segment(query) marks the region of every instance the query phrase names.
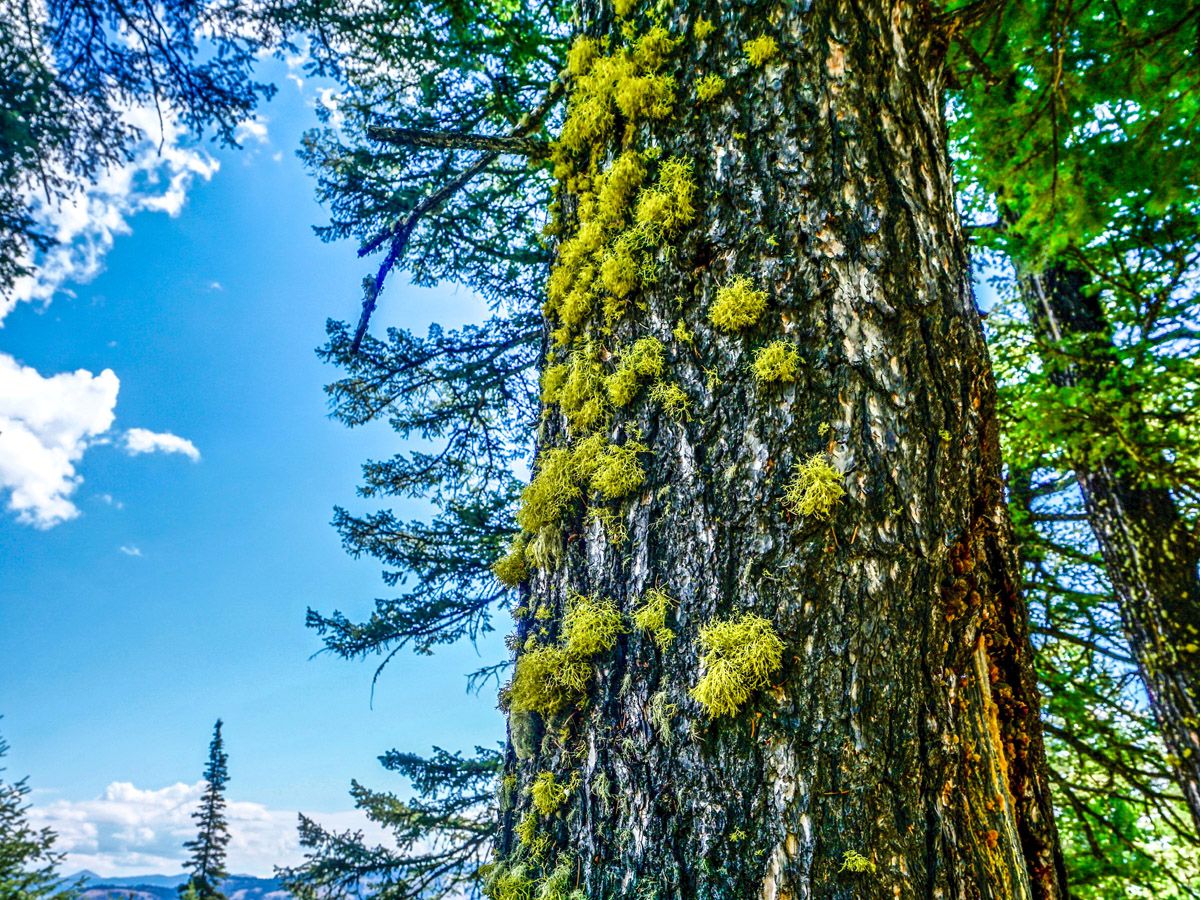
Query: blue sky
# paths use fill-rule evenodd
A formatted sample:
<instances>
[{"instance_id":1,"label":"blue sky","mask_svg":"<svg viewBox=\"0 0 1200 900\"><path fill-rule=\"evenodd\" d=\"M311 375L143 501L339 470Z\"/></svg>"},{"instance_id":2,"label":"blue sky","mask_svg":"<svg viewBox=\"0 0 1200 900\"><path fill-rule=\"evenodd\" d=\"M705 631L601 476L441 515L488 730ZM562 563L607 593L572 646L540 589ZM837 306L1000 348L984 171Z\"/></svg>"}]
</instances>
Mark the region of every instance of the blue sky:
<instances>
[{"instance_id":1,"label":"blue sky","mask_svg":"<svg viewBox=\"0 0 1200 900\"><path fill-rule=\"evenodd\" d=\"M372 665L311 656L320 644L303 626L306 606L361 615L377 596L389 596L375 561L347 558L328 522L335 503L353 507L360 462L400 449L386 426L350 431L328 418L322 386L337 374L316 359L327 316L354 318L363 268L350 244L324 245L311 232L324 213L312 199L313 183L294 155L301 129L313 122L312 92L289 81L265 110L265 143L249 134L243 152L206 151L220 164L209 180L193 177L180 213L136 212L103 259L103 271L86 284L67 283L48 302L17 304L0 326L0 354L44 378L84 369L78 383L95 386L106 369L120 382L112 425L79 441L87 448L73 468L80 483L61 500L79 514L49 527L36 527L8 508L0 516L0 729L11 744L7 776L29 775L40 816L61 832L72 863L122 874L167 866L182 830L204 759L213 719L224 717L232 778L228 794L257 825L235 847L234 868L262 872L294 857L294 811L325 811L334 823L350 822L346 790L352 776L377 786L401 788L374 760L385 749L469 748L501 738L504 728L491 691L478 698L466 694L463 674L504 653L499 635L478 654L466 645L428 657L397 656L370 703ZM395 324L422 330L434 319L450 326L480 316L479 302L465 289L418 290L397 281L386 292L373 329ZM147 453L134 454L133 428L155 436Z\"/></svg>"}]
</instances>

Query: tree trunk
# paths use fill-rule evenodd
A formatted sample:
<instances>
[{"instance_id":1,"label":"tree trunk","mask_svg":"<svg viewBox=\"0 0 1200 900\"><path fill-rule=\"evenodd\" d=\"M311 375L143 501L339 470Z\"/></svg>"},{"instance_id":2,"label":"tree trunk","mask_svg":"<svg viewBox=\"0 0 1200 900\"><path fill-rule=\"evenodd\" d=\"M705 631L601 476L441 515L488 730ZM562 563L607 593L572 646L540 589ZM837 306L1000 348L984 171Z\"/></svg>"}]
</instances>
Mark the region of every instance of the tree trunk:
<instances>
[{"instance_id":1,"label":"tree trunk","mask_svg":"<svg viewBox=\"0 0 1200 900\"><path fill-rule=\"evenodd\" d=\"M614 400L594 422L556 390L544 416L534 492L560 450L597 433L613 445L643 445L644 481L613 502L595 479L552 525L530 512L522 520L537 563L518 625L504 826L489 890L494 898L521 897L522 877L596 898L1058 898L1067 896L1047 784L1030 647L1001 477L992 379L972 294L946 150L937 46L929 23L908 3L867 0L732 6L708 0L671 4L664 23L680 41L662 72L675 72L674 104L642 115L618 83L615 118L583 152L564 135L561 146L589 163L562 166L560 270L591 212L598 176L624 151L637 150L669 194L668 160L692 162L695 214L661 218L651 273L644 263L626 315L569 317L562 305L550 307L551 365L580 366L589 353L605 374L616 372L637 339L654 336L665 346L665 365L627 406ZM782 666L732 714L712 718L690 691L721 664L715 655L701 664L700 628L751 612L766 619L783 643ZM573 642L577 625L563 619L582 597L613 601L626 625L612 647L585 656L586 690L560 706L529 701L536 653ZM582 0L580 26L612 57L650 31L653 22ZM825 511L819 497L785 496L797 465L808 460L819 476L831 462L847 494ZM655 587L671 597L665 633L629 624ZM769 367L757 351L780 340L800 353L796 371ZM571 108L608 122L575 81ZM565 788L565 800L539 793L538 785ZM766 292L766 312L754 317L756 290ZM715 96L699 82L721 75Z\"/></svg>"},{"instance_id":2,"label":"tree trunk","mask_svg":"<svg viewBox=\"0 0 1200 900\"><path fill-rule=\"evenodd\" d=\"M1071 459L1092 531L1096 537L1121 611L1124 627L1179 784L1200 835L1200 562L1200 543L1180 513L1168 488L1140 484L1135 461L1088 453L1082 435ZM1087 291L1087 273L1059 266L1024 280L1025 301L1040 339L1050 344L1091 340L1098 349L1083 361L1071 350L1064 356L1069 362L1051 374L1061 385L1100 386L1113 371L1112 336L1098 298Z\"/></svg>"}]
</instances>

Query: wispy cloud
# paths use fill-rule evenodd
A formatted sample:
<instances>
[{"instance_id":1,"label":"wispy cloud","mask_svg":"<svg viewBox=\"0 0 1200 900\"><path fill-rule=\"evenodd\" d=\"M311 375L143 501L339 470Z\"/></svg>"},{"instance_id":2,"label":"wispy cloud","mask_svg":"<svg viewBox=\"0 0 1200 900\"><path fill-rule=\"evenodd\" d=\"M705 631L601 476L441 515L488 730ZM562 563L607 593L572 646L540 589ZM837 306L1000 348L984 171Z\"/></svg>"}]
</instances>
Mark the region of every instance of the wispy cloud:
<instances>
[{"instance_id":1,"label":"wispy cloud","mask_svg":"<svg viewBox=\"0 0 1200 900\"><path fill-rule=\"evenodd\" d=\"M140 548L135 545L122 545L118 548L120 552L128 556L140 558L143 557L143 553Z\"/></svg>"},{"instance_id":2,"label":"wispy cloud","mask_svg":"<svg viewBox=\"0 0 1200 900\"><path fill-rule=\"evenodd\" d=\"M124 432L122 445L126 452L132 456L157 452L183 454L196 463L201 457L199 450L192 441L168 432L160 433L141 428L131 428Z\"/></svg>"},{"instance_id":3,"label":"wispy cloud","mask_svg":"<svg viewBox=\"0 0 1200 900\"><path fill-rule=\"evenodd\" d=\"M235 139L240 143L244 144L252 142L264 145L269 144L270 139L267 121L263 116L239 123L235 130Z\"/></svg>"},{"instance_id":4,"label":"wispy cloud","mask_svg":"<svg viewBox=\"0 0 1200 900\"><path fill-rule=\"evenodd\" d=\"M10 491L8 506L21 522L45 529L78 516L79 511L70 498L82 481L75 468L89 446L113 425L120 381L110 368L96 375L84 369L47 377L7 355L0 354L0 489Z\"/></svg>"},{"instance_id":5,"label":"wispy cloud","mask_svg":"<svg viewBox=\"0 0 1200 900\"><path fill-rule=\"evenodd\" d=\"M58 800L32 809L31 818L39 827L48 826L58 834L56 849L66 852L66 873L86 868L106 877L158 873L169 874L180 871L186 856L181 844L196 836L191 814L197 805L205 783L186 784L182 782L156 789L142 789L129 782L113 782L98 799L79 801ZM276 865L291 865L303 860L296 833L297 811L273 809L259 803L231 800L226 807L231 836L228 854L228 869L234 873L268 876ZM354 809L312 815L319 822L337 830L363 829L369 841L388 844L386 834Z\"/></svg>"},{"instance_id":6,"label":"wispy cloud","mask_svg":"<svg viewBox=\"0 0 1200 900\"><path fill-rule=\"evenodd\" d=\"M95 183L81 183L63 203L48 204L37 195L31 195L32 211L59 243L30 261L34 264L34 273L18 281L11 296L0 298L0 324L18 302L49 302L54 295L71 283L86 283L101 271L104 259L118 235L130 233L130 218L143 211L159 211L175 217L182 210L189 190L197 179L209 181L219 169L219 163L207 154L186 145L186 131L169 109L162 110L161 128L157 110L152 107L129 109L123 118L147 135L129 162L106 171ZM257 123L248 123L252 131Z\"/></svg>"}]
</instances>

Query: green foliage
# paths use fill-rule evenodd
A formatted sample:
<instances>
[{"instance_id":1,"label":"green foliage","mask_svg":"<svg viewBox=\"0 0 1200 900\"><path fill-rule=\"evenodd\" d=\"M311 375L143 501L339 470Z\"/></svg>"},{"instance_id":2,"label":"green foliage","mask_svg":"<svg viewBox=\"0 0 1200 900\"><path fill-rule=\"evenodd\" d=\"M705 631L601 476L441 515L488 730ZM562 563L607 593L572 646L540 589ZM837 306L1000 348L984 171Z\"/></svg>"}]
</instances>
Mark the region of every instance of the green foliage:
<instances>
[{"instance_id":1,"label":"green foliage","mask_svg":"<svg viewBox=\"0 0 1200 900\"><path fill-rule=\"evenodd\" d=\"M1047 466L1032 470L1018 469L1011 477L1011 506L1022 552L1024 587L1030 613L1043 706L1047 754L1055 790L1056 822L1075 894L1086 900L1103 900L1115 896L1186 898L1200 871L1200 849L1181 795L1174 786L1172 772L1122 631L1121 616L1091 531L1081 520L1082 506L1072 477Z\"/></svg>"},{"instance_id":2,"label":"green foliage","mask_svg":"<svg viewBox=\"0 0 1200 900\"><path fill-rule=\"evenodd\" d=\"M781 668L783 644L769 621L752 613L745 613L737 619L714 620L701 628L698 643L702 650L701 661L703 676L690 693L703 706L711 718L736 715L750 699L754 692L768 685L772 676Z\"/></svg>"},{"instance_id":3,"label":"green foliage","mask_svg":"<svg viewBox=\"0 0 1200 900\"><path fill-rule=\"evenodd\" d=\"M63 884L58 872L64 856L53 849L57 837L49 828L36 829L29 823L27 798L30 790L25 779L10 783L0 779L0 896L30 900L75 900L79 895L78 886ZM0 737L0 761L7 754L9 747L4 739Z\"/></svg>"},{"instance_id":4,"label":"green foliage","mask_svg":"<svg viewBox=\"0 0 1200 900\"><path fill-rule=\"evenodd\" d=\"M734 277L725 285L718 288L715 299L709 310L708 317L712 326L722 331L733 333L744 329L758 322L765 310L767 298L765 292L754 288L748 276L740 275Z\"/></svg>"},{"instance_id":5,"label":"green foliage","mask_svg":"<svg viewBox=\"0 0 1200 900\"><path fill-rule=\"evenodd\" d=\"M355 782L351 791L356 807L388 832L393 846L367 844L362 831L331 832L305 816L300 816L300 836L306 859L302 865L280 870L286 888L298 897L357 896L369 891L371 896L392 896L406 900L418 897L434 900L462 896L476 890L479 871L490 854L496 827L494 784L502 769L503 755L496 749L476 748L473 758L435 748L431 758L391 750L379 759L386 770L410 779L413 797L404 799L391 793L372 791Z\"/></svg>"},{"instance_id":6,"label":"green foliage","mask_svg":"<svg viewBox=\"0 0 1200 900\"><path fill-rule=\"evenodd\" d=\"M665 624L668 616L677 603L670 596L657 588L651 588L644 593L641 599L641 604L635 611L633 615L634 624L637 629L650 635L659 649L665 651L675 639L675 632Z\"/></svg>"},{"instance_id":7,"label":"green foliage","mask_svg":"<svg viewBox=\"0 0 1200 900\"><path fill-rule=\"evenodd\" d=\"M1008 254L1022 268L1032 272L1066 253L1089 255L1108 244L1115 224L1184 216L1195 225L1200 188L1200 160L1194 150L1200 127L1200 72L1183 62L1194 52L1195 30L1185 25L1196 11L1188 0L1122 2L1119 13L1099 5L1005 5L987 25L968 32L953 58L960 87L951 127L967 213L984 221L1001 214L1006 226L977 234L978 239Z\"/></svg>"},{"instance_id":8,"label":"green foliage","mask_svg":"<svg viewBox=\"0 0 1200 900\"><path fill-rule=\"evenodd\" d=\"M843 474L833 466L827 454L817 453L796 464L792 477L785 489L784 504L797 515L819 519L828 519L837 504L845 494Z\"/></svg>"},{"instance_id":9,"label":"green foliage","mask_svg":"<svg viewBox=\"0 0 1200 900\"><path fill-rule=\"evenodd\" d=\"M161 136L136 126L125 111L141 106L169 109L186 130L198 136L210 128L225 146L236 146L237 125L251 118L260 100L269 99L275 88L250 80L259 53L278 39L269 29L236 27L250 12L237 4L202 4L173 0L153 4L87 0L75 3L6 3L0 10L0 179L0 298L9 299L17 278L31 274L58 236L53 218L80 185L88 185L158 143Z\"/></svg>"},{"instance_id":10,"label":"green foliage","mask_svg":"<svg viewBox=\"0 0 1200 900\"><path fill-rule=\"evenodd\" d=\"M778 340L758 349L755 355L752 370L755 378L761 383L794 382L798 379L801 357L795 347L786 341Z\"/></svg>"}]
</instances>

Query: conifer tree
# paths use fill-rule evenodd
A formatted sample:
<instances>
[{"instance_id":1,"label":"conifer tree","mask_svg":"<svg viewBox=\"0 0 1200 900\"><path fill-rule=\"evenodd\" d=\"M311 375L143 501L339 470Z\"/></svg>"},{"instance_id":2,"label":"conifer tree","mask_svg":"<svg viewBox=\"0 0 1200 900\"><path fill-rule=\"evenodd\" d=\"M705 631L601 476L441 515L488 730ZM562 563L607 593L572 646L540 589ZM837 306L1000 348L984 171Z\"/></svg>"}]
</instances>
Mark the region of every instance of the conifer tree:
<instances>
[{"instance_id":1,"label":"conifer tree","mask_svg":"<svg viewBox=\"0 0 1200 900\"><path fill-rule=\"evenodd\" d=\"M224 792L229 779L227 767L228 759L223 745L222 722L219 718L215 724L204 773L205 787L198 809L191 815L198 827L197 837L183 844L192 856L185 866L191 876L180 888L181 896L191 889L202 900L225 900L219 888L228 874L225 868L227 847L230 837L225 814L226 803Z\"/></svg>"},{"instance_id":2,"label":"conifer tree","mask_svg":"<svg viewBox=\"0 0 1200 900\"><path fill-rule=\"evenodd\" d=\"M63 856L54 849L55 835L49 828L37 829L29 821L26 799L30 791L26 779L8 783L0 777L0 897L27 900L72 900L79 895L75 887L65 885L58 872ZM0 761L8 753L8 743L0 737ZM0 765L0 774L5 771Z\"/></svg>"},{"instance_id":3,"label":"conifer tree","mask_svg":"<svg viewBox=\"0 0 1200 900\"><path fill-rule=\"evenodd\" d=\"M501 586L520 583L525 561L511 553L497 569L500 585L487 579L514 508L511 487L481 504L484 493L470 489L472 465L505 464L495 449L523 449L520 429L504 430L503 398L526 416L531 405L528 372L537 332L528 329L523 340L485 346L473 329L421 338L393 331L384 342L371 339L363 329L388 270L402 264L425 280L446 276L471 283L491 298L500 315L492 324L525 321L529 271L545 263L545 256L511 254L517 220L507 222L506 241L497 241L488 214L514 196L503 191L518 169L507 161L528 155L522 198L528 201L546 188L545 154L528 135L510 132L519 115L495 115L501 99L520 109L514 97L533 96L522 108L537 108L539 82L526 80L545 56L535 55L502 81L447 78L421 84L421 103L395 105L386 100L404 93L386 81L394 74L370 54L342 53L343 58L368 60L369 79L352 84L350 109L358 122L310 139L310 159L323 175L323 193L337 205L338 234L361 233L365 250L388 248L381 268L369 283L358 330L334 324L326 356L346 368L348 377L330 388L337 410L350 425L386 414L405 432L417 428L448 438L446 454L403 456L366 467L368 495L432 491L438 507L451 513L434 524L399 522L388 513L358 518L339 512L338 522L350 550L375 554L396 568L389 579L398 584L410 570L421 580L415 590L398 600L381 600L368 623L310 613L331 649L348 656L391 653L408 644L420 650L488 628L491 609L510 598ZM1091 663L1075 660L1069 672L1050 671L1047 682L1061 695L1065 686L1085 689L1059 708L1072 731L1050 738L1109 752L1101 758L1102 775L1088 774L1087 783L1131 784L1157 813L1173 800L1161 787L1162 758L1134 709L1132 729L1079 733L1096 694L1118 704L1125 691L1092 690L1096 675ZM522 8L479 6L463 9L450 2L428 26L405 36L405 48L437 71L473 71L473 48L496 49L509 23L521 23L524 51L536 42ZM977 3L939 22L973 66L981 59L970 39L1038 34L1041 11L997 3ZM1109 827L1120 845L1129 828L1085 810L1086 853L1102 864L1128 855L1143 876L1153 862L1139 851L1109 852L1094 834ZM1057 782L1072 810L1088 807L1067 791L1079 786L1067 768ZM545 17L539 21L548 47L561 40L561 20ZM333 28L331 46L352 41L345 21ZM403 2L390 4L385 17L397 22L411 11ZM1013 130L1023 127L1011 106L998 108ZM406 186L389 195L369 186L390 183ZM1001 30L990 17L1003 10L1012 17ZM1075 605L1080 627L1086 630L1091 612ZM489 38L473 45L459 37L474 31ZM719 77L706 80L704 94L719 93ZM960 84L992 73L959 73ZM464 122L476 123L478 134L454 130ZM553 133L561 120L553 110L546 118ZM452 191L425 189L440 178ZM1161 35L1188 34L1173 23ZM1109 77L1096 90L1111 90L1118 79ZM386 54L390 42L380 39L372 48ZM988 156L976 154L969 161L987 167ZM1081 765L1058 752L1058 764ZM1052 169L1041 169L1047 186L1054 176ZM472 94L473 84L496 89ZM455 260L471 260L473 265L455 268ZM1021 159L1006 151L995 160ZM1055 619L1070 605L1059 603Z\"/></svg>"},{"instance_id":4,"label":"conifer tree","mask_svg":"<svg viewBox=\"0 0 1200 900\"><path fill-rule=\"evenodd\" d=\"M1200 275L1200 151L1200 75L1193 63L1197 7L1188 2L1134 2L1111 8L1098 4L1008 5L994 30L976 32L966 44L963 114L955 123L966 195L978 221L992 220L974 233L982 249L1003 254L1016 271L1015 299L995 336L1003 368L1008 460L1023 469L1040 468L1039 480L1054 482L1053 473L1071 473L1118 607L1120 619L1179 786L1200 836L1200 506L1200 433L1195 412L1200 393L1200 330L1196 329L1195 285Z\"/></svg>"}]
</instances>

